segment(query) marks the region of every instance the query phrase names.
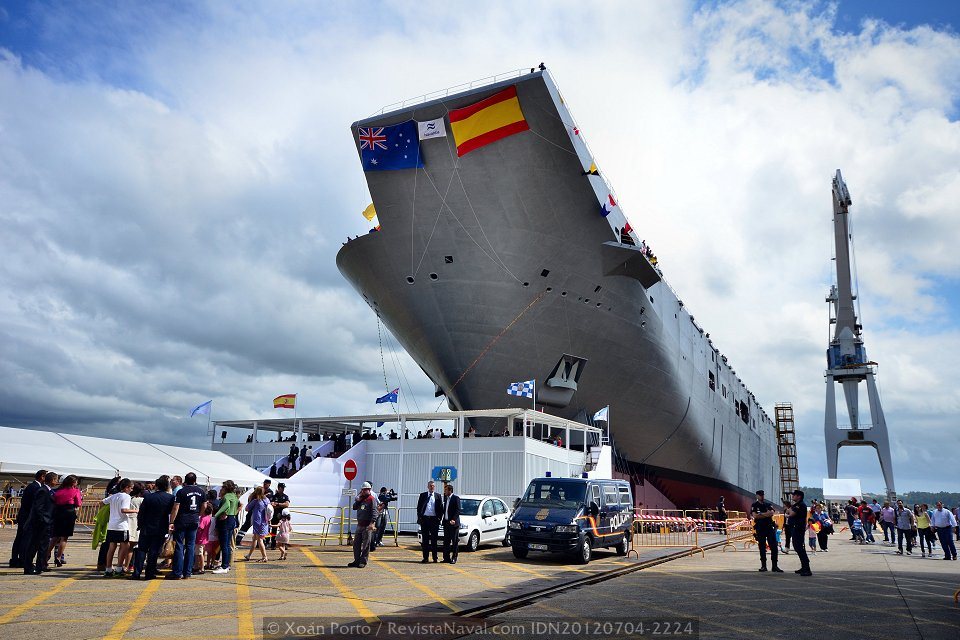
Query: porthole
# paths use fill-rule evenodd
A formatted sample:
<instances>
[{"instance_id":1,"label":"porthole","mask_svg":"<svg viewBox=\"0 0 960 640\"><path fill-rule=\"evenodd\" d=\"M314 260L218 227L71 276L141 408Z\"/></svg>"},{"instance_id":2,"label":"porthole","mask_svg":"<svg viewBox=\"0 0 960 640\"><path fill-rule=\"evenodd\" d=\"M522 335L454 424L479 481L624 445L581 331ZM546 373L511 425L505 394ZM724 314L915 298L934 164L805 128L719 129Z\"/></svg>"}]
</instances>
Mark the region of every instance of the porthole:
<instances>
[{"instance_id":1,"label":"porthole","mask_svg":"<svg viewBox=\"0 0 960 640\"><path fill-rule=\"evenodd\" d=\"M522 284L524 287L528 287L530 283L528 282L524 282Z\"/></svg>"},{"instance_id":2,"label":"porthole","mask_svg":"<svg viewBox=\"0 0 960 640\"><path fill-rule=\"evenodd\" d=\"M407 276L406 278L406 282L409 284L414 284L415 280L413 276Z\"/></svg>"},{"instance_id":3,"label":"porthole","mask_svg":"<svg viewBox=\"0 0 960 640\"><path fill-rule=\"evenodd\" d=\"M454 262L454 258L452 255L448 255L444 257L444 260L446 264L451 264Z\"/></svg>"},{"instance_id":4,"label":"porthole","mask_svg":"<svg viewBox=\"0 0 960 640\"><path fill-rule=\"evenodd\" d=\"M587 298L585 300L584 298L584 303L589 303L591 299Z\"/></svg>"},{"instance_id":5,"label":"porthole","mask_svg":"<svg viewBox=\"0 0 960 640\"><path fill-rule=\"evenodd\" d=\"M567 297L567 293L568 292L565 291L561 292L561 296L565 297L566 295Z\"/></svg>"},{"instance_id":6,"label":"porthole","mask_svg":"<svg viewBox=\"0 0 960 640\"><path fill-rule=\"evenodd\" d=\"M596 307L598 308L602 306L602 303L598 303L600 302L596 303Z\"/></svg>"},{"instance_id":7,"label":"porthole","mask_svg":"<svg viewBox=\"0 0 960 640\"><path fill-rule=\"evenodd\" d=\"M547 287L546 290L548 292L552 292L553 288L551 287Z\"/></svg>"},{"instance_id":8,"label":"porthole","mask_svg":"<svg viewBox=\"0 0 960 640\"><path fill-rule=\"evenodd\" d=\"M429 275L430 279L435 281L438 280L438 274L436 273L430 273Z\"/></svg>"}]
</instances>

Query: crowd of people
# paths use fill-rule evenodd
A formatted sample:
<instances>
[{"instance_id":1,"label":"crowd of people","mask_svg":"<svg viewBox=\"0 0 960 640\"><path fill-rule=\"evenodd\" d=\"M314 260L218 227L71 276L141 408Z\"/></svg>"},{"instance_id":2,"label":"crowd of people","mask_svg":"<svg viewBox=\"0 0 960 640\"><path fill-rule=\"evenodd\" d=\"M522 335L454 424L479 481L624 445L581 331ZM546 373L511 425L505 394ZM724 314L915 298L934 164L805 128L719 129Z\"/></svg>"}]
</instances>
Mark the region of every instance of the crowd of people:
<instances>
[{"instance_id":1,"label":"crowd of people","mask_svg":"<svg viewBox=\"0 0 960 640\"><path fill-rule=\"evenodd\" d=\"M273 492L269 478L250 493L243 507L244 521L240 525L241 499L247 492L228 479L217 491L200 488L195 473L189 472L184 477L163 475L152 482L135 482L128 478L115 477L107 485L92 533L92 548L98 551L97 570L105 577L158 578L160 569L169 567L166 579L184 579L209 571L220 574L230 572L234 550L242 548L246 533L253 531L244 560L268 562L267 547L279 551L278 561L285 559L292 529L289 510L290 500L281 481ZM77 521L77 511L83 503L77 476L67 475L62 478L55 472L41 470L36 473L34 481L24 487L16 520L18 526L11 552L10 566L23 569L24 574L38 575L50 570L51 559L57 567L66 564L66 550Z\"/></svg>"},{"instance_id":2,"label":"crowd of people","mask_svg":"<svg viewBox=\"0 0 960 640\"><path fill-rule=\"evenodd\" d=\"M784 505L786 517L781 531L774 519L776 511L772 504L764 499L764 491L757 491L757 501L752 504L750 513L761 558L760 572L767 571L767 551L771 554L773 572L781 572L778 566L778 554L789 554L791 546L801 562L800 575L811 575L808 553L829 552L829 537L836 532L836 522L845 516L850 534L849 541L859 544L879 544L873 534L878 524L884 533L884 544L897 547L896 554L903 555L906 545L906 555L911 555L919 542L922 557L933 557L938 544L942 560L957 561L956 541L960 541L960 506L951 510L938 501L932 509L926 504L915 504L912 509L904 505L902 500L880 504L876 498L870 504L865 500L852 497L841 510L835 506L831 509L824 501L813 500L807 508L802 490L793 493L793 502Z\"/></svg>"}]
</instances>

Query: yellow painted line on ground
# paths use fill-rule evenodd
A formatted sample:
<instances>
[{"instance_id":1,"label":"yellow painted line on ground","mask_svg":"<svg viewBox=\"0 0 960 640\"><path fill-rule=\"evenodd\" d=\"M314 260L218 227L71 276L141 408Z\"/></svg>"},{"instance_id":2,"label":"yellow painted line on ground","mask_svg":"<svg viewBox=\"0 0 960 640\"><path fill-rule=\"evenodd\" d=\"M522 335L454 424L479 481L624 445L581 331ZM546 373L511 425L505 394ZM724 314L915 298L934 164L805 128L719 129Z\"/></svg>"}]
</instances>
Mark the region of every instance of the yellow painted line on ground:
<instances>
[{"instance_id":1,"label":"yellow painted line on ground","mask_svg":"<svg viewBox=\"0 0 960 640\"><path fill-rule=\"evenodd\" d=\"M449 569L466 576L480 583L489 588L498 589L503 588L503 585L497 585L477 575L471 573L455 565L451 565L445 562L442 567ZM407 550L416 555L421 555L418 550L408 549Z\"/></svg>"},{"instance_id":2,"label":"yellow painted line on ground","mask_svg":"<svg viewBox=\"0 0 960 640\"><path fill-rule=\"evenodd\" d=\"M249 585L247 581L247 572L245 563L238 563L235 565L236 581L236 599L238 623L238 633L240 637L251 638L255 638L252 608Z\"/></svg>"},{"instance_id":3,"label":"yellow painted line on ground","mask_svg":"<svg viewBox=\"0 0 960 640\"><path fill-rule=\"evenodd\" d=\"M130 606L130 600L69 603L68 607L75 607L94 608L104 606ZM151 609L163 606L183 606L182 600L163 601L159 599L151 602ZM261 599L251 598L250 603L270 603L289 602L291 598L263 598ZM204 604L227 604L236 602L236 597L227 599L204 599ZM35 605L37 607L54 607L67 606L60 602L53 603L43 603ZM162 592L163 597L167 597L168 593L178 594L180 592ZM120 594L109 594L115 596ZM175 595L172 597L179 597Z\"/></svg>"},{"instance_id":4,"label":"yellow painted line on ground","mask_svg":"<svg viewBox=\"0 0 960 640\"><path fill-rule=\"evenodd\" d=\"M301 549L302 553L321 571L325 577L354 608L367 622L374 622L379 619L366 604L363 600L357 597L354 593L332 570L325 566L321 559L312 552L306 549Z\"/></svg>"},{"instance_id":5,"label":"yellow painted line on ground","mask_svg":"<svg viewBox=\"0 0 960 640\"><path fill-rule=\"evenodd\" d=\"M499 561L498 559L497 563L514 570L519 571L533 575L543 579L553 577L515 562Z\"/></svg>"},{"instance_id":6,"label":"yellow painted line on ground","mask_svg":"<svg viewBox=\"0 0 960 640\"><path fill-rule=\"evenodd\" d=\"M146 606L152 596L160 588L160 581L156 580L152 580L143 590L126 612L116 623L104 637L104 640L121 640L125 634L137 619L139 615Z\"/></svg>"},{"instance_id":7,"label":"yellow painted line on ground","mask_svg":"<svg viewBox=\"0 0 960 640\"><path fill-rule=\"evenodd\" d=\"M183 622L211 619L236 619L236 614L230 613L228 614L219 614L188 616L177 616L176 621ZM111 622L116 620L116 616L102 617L78 617L74 616L68 621L72 623L82 623L87 624L103 622ZM15 624L19 625L30 624L63 624L65 621L63 617L51 619L34 619L17 621ZM171 615L161 615L151 616L142 614L137 616L136 620L157 620L170 622ZM176 640L181 640L178 635ZM60 605L65 607L70 605ZM139 635L136 640L140 640Z\"/></svg>"},{"instance_id":8,"label":"yellow painted line on ground","mask_svg":"<svg viewBox=\"0 0 960 640\"><path fill-rule=\"evenodd\" d=\"M8 623L61 591L74 582L78 578L72 577L63 580L46 591L40 593L29 600L15 607L4 615L0 616L0 624Z\"/></svg>"},{"instance_id":9,"label":"yellow painted line on ground","mask_svg":"<svg viewBox=\"0 0 960 640\"><path fill-rule=\"evenodd\" d=\"M386 569L420 591L427 595L434 600L456 613L460 611L459 607L444 598L428 587L409 577L394 568L379 560L372 560L378 565Z\"/></svg>"}]
</instances>

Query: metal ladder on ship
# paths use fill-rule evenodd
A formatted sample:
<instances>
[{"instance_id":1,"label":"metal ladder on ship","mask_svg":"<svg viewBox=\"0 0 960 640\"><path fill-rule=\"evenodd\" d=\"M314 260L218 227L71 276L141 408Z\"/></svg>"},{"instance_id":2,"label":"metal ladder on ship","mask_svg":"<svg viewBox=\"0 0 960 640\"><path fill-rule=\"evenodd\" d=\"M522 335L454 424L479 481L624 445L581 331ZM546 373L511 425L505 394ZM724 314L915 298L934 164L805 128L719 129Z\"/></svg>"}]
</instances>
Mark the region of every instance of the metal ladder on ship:
<instances>
[{"instance_id":1,"label":"metal ladder on ship","mask_svg":"<svg viewBox=\"0 0 960 640\"><path fill-rule=\"evenodd\" d=\"M792 502L792 492L799 488L796 442L792 403L776 403L775 408L775 413L778 447L778 452L781 476L782 498L784 502Z\"/></svg>"}]
</instances>

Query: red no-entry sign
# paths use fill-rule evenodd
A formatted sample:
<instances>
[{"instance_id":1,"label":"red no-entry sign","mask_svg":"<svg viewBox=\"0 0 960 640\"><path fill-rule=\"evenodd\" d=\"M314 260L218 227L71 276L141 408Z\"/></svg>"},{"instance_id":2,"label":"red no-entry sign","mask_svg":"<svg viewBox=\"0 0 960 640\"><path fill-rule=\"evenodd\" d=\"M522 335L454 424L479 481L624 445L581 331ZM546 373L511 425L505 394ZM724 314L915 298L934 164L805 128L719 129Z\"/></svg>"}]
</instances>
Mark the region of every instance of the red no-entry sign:
<instances>
[{"instance_id":1,"label":"red no-entry sign","mask_svg":"<svg viewBox=\"0 0 960 640\"><path fill-rule=\"evenodd\" d=\"M343 470L344 477L349 481L351 481L356 478L357 474L357 465L351 458L344 463Z\"/></svg>"}]
</instances>

